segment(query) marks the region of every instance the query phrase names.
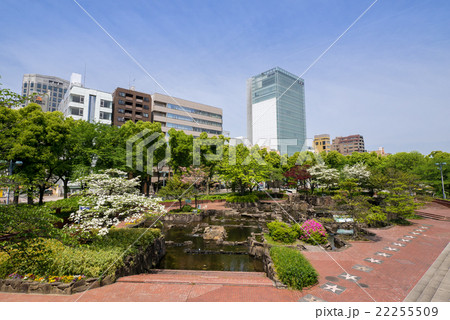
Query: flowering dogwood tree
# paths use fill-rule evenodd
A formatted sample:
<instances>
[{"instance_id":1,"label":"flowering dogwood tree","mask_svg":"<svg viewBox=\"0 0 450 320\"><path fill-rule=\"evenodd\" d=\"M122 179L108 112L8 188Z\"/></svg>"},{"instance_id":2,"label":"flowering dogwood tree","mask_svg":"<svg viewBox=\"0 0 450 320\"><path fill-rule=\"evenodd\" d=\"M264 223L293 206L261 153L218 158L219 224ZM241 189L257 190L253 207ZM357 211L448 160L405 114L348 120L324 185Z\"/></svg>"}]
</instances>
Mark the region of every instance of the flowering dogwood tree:
<instances>
[{"instance_id":1,"label":"flowering dogwood tree","mask_svg":"<svg viewBox=\"0 0 450 320\"><path fill-rule=\"evenodd\" d=\"M370 171L368 170L366 165L362 163L357 163L352 166L346 165L343 167L342 172L344 179L355 179L359 185L363 184L367 182L370 176Z\"/></svg>"},{"instance_id":2,"label":"flowering dogwood tree","mask_svg":"<svg viewBox=\"0 0 450 320\"><path fill-rule=\"evenodd\" d=\"M125 172L115 169L109 169L99 174L92 174L77 180L83 185L87 187L81 191L81 198L80 203L85 207L71 214L70 218L74 223L68 227L76 233L84 235L97 234L101 236L107 234L109 228L123 221L132 223L143 219L145 215L160 215L166 212L163 206L158 203L161 199L155 198L148 198L140 194L138 189L139 183L139 177L127 180Z\"/></svg>"},{"instance_id":3,"label":"flowering dogwood tree","mask_svg":"<svg viewBox=\"0 0 450 320\"><path fill-rule=\"evenodd\" d=\"M336 185L339 179L339 174L338 170L332 168L328 168L325 164L317 164L307 169L312 178L312 182L317 184L322 187L325 186L328 188L332 186Z\"/></svg>"}]
</instances>

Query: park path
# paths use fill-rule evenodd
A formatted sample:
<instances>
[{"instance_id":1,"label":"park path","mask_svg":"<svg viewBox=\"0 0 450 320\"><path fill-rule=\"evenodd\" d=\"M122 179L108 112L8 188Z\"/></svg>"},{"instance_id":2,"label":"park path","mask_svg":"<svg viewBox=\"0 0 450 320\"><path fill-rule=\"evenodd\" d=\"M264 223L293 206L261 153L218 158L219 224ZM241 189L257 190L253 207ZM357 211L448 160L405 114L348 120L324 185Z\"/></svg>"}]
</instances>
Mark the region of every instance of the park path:
<instances>
[{"instance_id":1,"label":"park path","mask_svg":"<svg viewBox=\"0 0 450 320\"><path fill-rule=\"evenodd\" d=\"M309 289L302 291L275 288L272 282L262 273L248 272L186 271L165 270L151 274L136 275L120 278L115 284L68 296L0 293L0 301L182 301L345 301L403 301L449 243L450 235L450 221L442 221L431 219L412 220L412 226L396 226L384 229L370 229L375 235L373 241L351 242L351 248L338 252L303 252L319 273L319 284ZM434 204L426 208L427 211L449 214L450 208L445 209Z\"/></svg>"}]
</instances>

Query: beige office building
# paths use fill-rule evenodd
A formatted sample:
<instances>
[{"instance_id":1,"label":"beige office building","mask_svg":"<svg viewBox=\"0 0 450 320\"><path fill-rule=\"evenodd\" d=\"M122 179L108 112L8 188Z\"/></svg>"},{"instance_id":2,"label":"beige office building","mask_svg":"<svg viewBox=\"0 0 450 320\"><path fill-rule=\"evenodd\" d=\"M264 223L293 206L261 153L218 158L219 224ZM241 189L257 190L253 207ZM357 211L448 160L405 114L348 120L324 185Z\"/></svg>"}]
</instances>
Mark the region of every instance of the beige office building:
<instances>
[{"instance_id":1,"label":"beige office building","mask_svg":"<svg viewBox=\"0 0 450 320\"><path fill-rule=\"evenodd\" d=\"M152 121L162 123L162 132L166 133L172 128L178 130L182 130L187 134L198 138L202 132L206 132L210 136L219 135L223 133L223 123L222 118L223 112L221 108L211 106L165 95L157 93L152 94Z\"/></svg>"}]
</instances>

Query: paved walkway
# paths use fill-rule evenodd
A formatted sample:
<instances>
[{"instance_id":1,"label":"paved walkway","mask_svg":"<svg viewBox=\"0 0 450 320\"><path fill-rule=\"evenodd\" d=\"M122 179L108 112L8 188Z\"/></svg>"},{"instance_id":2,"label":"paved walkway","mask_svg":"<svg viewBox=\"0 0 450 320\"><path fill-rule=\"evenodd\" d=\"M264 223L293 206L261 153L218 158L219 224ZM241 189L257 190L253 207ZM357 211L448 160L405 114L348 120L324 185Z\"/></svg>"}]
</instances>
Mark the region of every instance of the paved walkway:
<instances>
[{"instance_id":1,"label":"paved walkway","mask_svg":"<svg viewBox=\"0 0 450 320\"><path fill-rule=\"evenodd\" d=\"M153 274L144 274L120 278L115 284L95 289L82 293L69 296L39 295L0 293L0 301L300 301L324 300L329 301L403 301L448 244L450 236L450 222L427 219L415 220L412 226L397 226L386 229L370 230L376 234L372 242L352 242L350 248L340 252L304 252L305 256L309 259L320 275L319 284L303 292L286 289L278 289L261 273L231 272L180 271L165 271Z\"/></svg>"}]
</instances>

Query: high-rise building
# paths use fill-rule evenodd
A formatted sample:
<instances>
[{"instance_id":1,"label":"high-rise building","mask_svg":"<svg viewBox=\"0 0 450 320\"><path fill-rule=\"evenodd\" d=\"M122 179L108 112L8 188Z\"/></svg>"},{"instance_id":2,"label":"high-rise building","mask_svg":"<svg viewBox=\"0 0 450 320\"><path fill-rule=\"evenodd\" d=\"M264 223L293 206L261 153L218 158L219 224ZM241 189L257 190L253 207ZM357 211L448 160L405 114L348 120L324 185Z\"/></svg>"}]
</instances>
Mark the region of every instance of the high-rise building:
<instances>
[{"instance_id":1,"label":"high-rise building","mask_svg":"<svg viewBox=\"0 0 450 320\"><path fill-rule=\"evenodd\" d=\"M253 77L247 80L247 137L253 145L269 145L281 153L291 155L298 151L306 150L306 127L305 104L304 80L278 67L276 67Z\"/></svg>"},{"instance_id":2,"label":"high-rise building","mask_svg":"<svg viewBox=\"0 0 450 320\"><path fill-rule=\"evenodd\" d=\"M314 152L316 153L320 153L324 151L327 153L331 150L331 144L330 135L328 134L322 134L320 135L315 135L314 137L313 144Z\"/></svg>"},{"instance_id":3,"label":"high-rise building","mask_svg":"<svg viewBox=\"0 0 450 320\"><path fill-rule=\"evenodd\" d=\"M113 118L112 125L121 127L125 122L130 120L134 122L140 121L151 121L151 94L135 91L133 87L130 89L119 88L119 87L115 89L113 96Z\"/></svg>"},{"instance_id":4,"label":"high-rise building","mask_svg":"<svg viewBox=\"0 0 450 320\"><path fill-rule=\"evenodd\" d=\"M69 86L69 81L56 77L37 74L24 74L22 84L22 90L21 94L25 97L37 92L37 95L34 102L35 102L41 105L43 111L56 111L58 106L65 94ZM25 103L21 106L24 107Z\"/></svg>"},{"instance_id":5,"label":"high-rise building","mask_svg":"<svg viewBox=\"0 0 450 320\"><path fill-rule=\"evenodd\" d=\"M178 98L174 98L169 96L157 93L152 94L152 118L154 122L160 122L162 125L162 131L166 133L172 128L178 130L182 130L187 134L197 137L203 132L205 132L210 136L219 135L223 133L222 109L207 105Z\"/></svg>"},{"instance_id":6,"label":"high-rise building","mask_svg":"<svg viewBox=\"0 0 450 320\"><path fill-rule=\"evenodd\" d=\"M112 94L107 92L83 87L81 81L81 74L72 73L71 79L69 87L58 108L66 117L71 117L77 120L83 120L91 122L98 122L106 124L111 124L112 116Z\"/></svg>"},{"instance_id":7,"label":"high-rise building","mask_svg":"<svg viewBox=\"0 0 450 320\"><path fill-rule=\"evenodd\" d=\"M331 148L331 150L335 150L344 155L350 155L354 152L366 152L364 144L364 139L362 135L356 134L357 135L352 135L344 137L337 137L333 140Z\"/></svg>"}]
</instances>

